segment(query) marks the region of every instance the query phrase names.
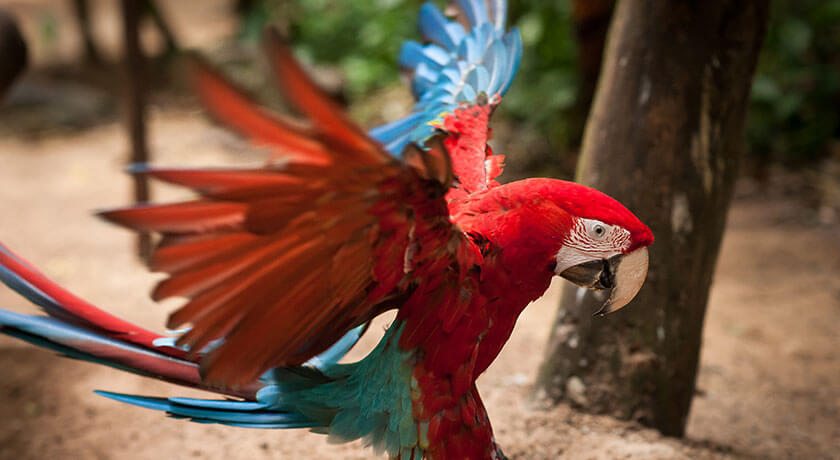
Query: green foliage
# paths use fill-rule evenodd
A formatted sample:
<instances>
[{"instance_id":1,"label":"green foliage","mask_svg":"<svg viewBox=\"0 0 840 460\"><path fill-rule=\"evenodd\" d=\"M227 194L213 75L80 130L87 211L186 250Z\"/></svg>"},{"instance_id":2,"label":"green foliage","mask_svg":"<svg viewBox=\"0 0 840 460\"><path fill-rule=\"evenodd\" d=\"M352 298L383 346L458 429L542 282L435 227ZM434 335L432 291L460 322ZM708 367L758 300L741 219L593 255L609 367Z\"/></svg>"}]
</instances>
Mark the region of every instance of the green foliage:
<instances>
[{"instance_id":1,"label":"green foliage","mask_svg":"<svg viewBox=\"0 0 840 460\"><path fill-rule=\"evenodd\" d=\"M315 62L338 66L346 82L345 90L350 103L364 102L365 97L387 86L399 84L399 72L396 61L402 42L411 39L418 40L417 13L424 0L376 0L358 1L336 0L300 0L294 1L265 0L256 3L243 18L240 37L257 40L265 24L272 22L286 23L299 55ZM551 144L563 145L565 137L562 120L565 112L573 106L577 91L577 75L575 67L575 44L570 20L569 1L546 2L541 0L511 0L509 15L511 24L519 27L522 34L524 51L520 72L503 105L503 115L523 125L523 129L530 129L549 134ZM447 1L437 0L438 6L444 7Z\"/></svg>"},{"instance_id":2,"label":"green foliage","mask_svg":"<svg viewBox=\"0 0 840 460\"><path fill-rule=\"evenodd\" d=\"M840 136L840 49L840 0L779 0L774 3L770 24L753 85L747 129L747 138L752 154L794 165L818 159L826 153L830 142Z\"/></svg>"},{"instance_id":3,"label":"green foliage","mask_svg":"<svg viewBox=\"0 0 840 460\"><path fill-rule=\"evenodd\" d=\"M800 163L819 159L840 135L840 6L840 0L777 0L754 82L746 132L750 153L760 157L790 163ZM400 84L396 58L404 40L417 39L417 11L423 0L293 0L257 0L243 19L240 36L256 41L266 23L275 22L289 31L300 57L320 64L338 67L344 79L344 91L349 103L358 107L378 103L384 89ZM523 56L520 71L496 119L517 133L518 150L527 150L535 163L525 167L554 173L543 164L574 155L568 149L580 135L581 123L571 123L580 107L575 104L580 83L570 0L510 0L509 22L520 29L523 40ZM435 0L442 8L447 1Z\"/></svg>"},{"instance_id":4,"label":"green foliage","mask_svg":"<svg viewBox=\"0 0 840 460\"><path fill-rule=\"evenodd\" d=\"M304 59L337 66L344 78L346 95L352 103L374 91L399 82L399 71L396 61L401 45L405 40L418 38L415 25L417 12L423 2L419 0L377 0L357 1L335 0L301 0L295 1L265 0L256 4L244 18L241 36L248 38L257 38L266 22L286 22L297 53Z\"/></svg>"},{"instance_id":5,"label":"green foliage","mask_svg":"<svg viewBox=\"0 0 840 460\"><path fill-rule=\"evenodd\" d=\"M509 16L511 23L519 28L523 41L523 55L520 71L502 106L504 111L515 120L523 123L551 137L552 144L563 145L568 135L563 120L575 103L579 83L576 65L577 50L568 0L549 2L541 0L511 0Z\"/></svg>"},{"instance_id":6,"label":"green foliage","mask_svg":"<svg viewBox=\"0 0 840 460\"><path fill-rule=\"evenodd\" d=\"M573 174L577 148L575 144L581 137L583 115L574 112L580 109L576 104L580 81L577 65L577 46L571 14L571 0L546 1L542 0L509 0L509 23L519 28L523 43L523 54L520 69L495 119L504 124L510 132L506 137L514 143L503 150L509 161L505 175L507 179L536 175L570 178Z\"/></svg>"},{"instance_id":7,"label":"green foliage","mask_svg":"<svg viewBox=\"0 0 840 460\"><path fill-rule=\"evenodd\" d=\"M319 61L334 62L342 70L347 81L347 90L351 98L359 98L372 90L396 83L399 75L396 61L401 45L405 40L417 37L416 28L409 26L416 22L416 13L422 2L418 0L381 0L363 1L317 0L298 2L292 30L294 35L302 44L299 49Z\"/></svg>"}]
</instances>

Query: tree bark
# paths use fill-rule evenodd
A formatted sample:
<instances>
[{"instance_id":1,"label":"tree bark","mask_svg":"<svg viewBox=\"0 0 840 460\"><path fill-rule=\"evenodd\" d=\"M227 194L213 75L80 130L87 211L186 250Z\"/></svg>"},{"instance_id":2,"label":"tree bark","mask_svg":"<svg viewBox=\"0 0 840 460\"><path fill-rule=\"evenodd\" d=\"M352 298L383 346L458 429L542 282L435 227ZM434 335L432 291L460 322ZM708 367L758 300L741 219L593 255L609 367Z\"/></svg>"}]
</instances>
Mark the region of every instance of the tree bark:
<instances>
[{"instance_id":1,"label":"tree bark","mask_svg":"<svg viewBox=\"0 0 840 460\"><path fill-rule=\"evenodd\" d=\"M576 149L580 146L585 123L588 117L599 78L606 38L614 6L614 0L572 0L572 18L578 50L577 64L580 77L580 83L576 98L574 110L570 112L569 119L565 121L572 126L570 130L569 146Z\"/></svg>"},{"instance_id":2,"label":"tree bark","mask_svg":"<svg viewBox=\"0 0 840 460\"><path fill-rule=\"evenodd\" d=\"M626 308L604 318L591 316L603 301L598 295L569 286L564 290L560 310L537 381L536 394L556 401L566 400L585 410L638 420L668 435L682 436L694 392L703 323L709 290L743 145L744 120L751 82L767 22L769 2L725 0L693 1L625 0L617 3L596 97L586 130L577 175L579 181L601 190L621 201L651 227L655 236L647 282L636 299Z\"/></svg>"}]
</instances>

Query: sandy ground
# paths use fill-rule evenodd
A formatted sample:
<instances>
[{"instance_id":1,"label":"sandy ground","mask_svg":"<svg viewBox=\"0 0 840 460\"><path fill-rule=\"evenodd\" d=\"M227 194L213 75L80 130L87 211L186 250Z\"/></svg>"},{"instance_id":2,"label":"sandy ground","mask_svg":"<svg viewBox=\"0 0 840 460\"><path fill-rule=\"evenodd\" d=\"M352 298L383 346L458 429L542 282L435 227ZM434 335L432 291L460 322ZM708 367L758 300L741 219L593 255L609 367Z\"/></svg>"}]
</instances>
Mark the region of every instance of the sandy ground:
<instances>
[{"instance_id":1,"label":"sandy ground","mask_svg":"<svg viewBox=\"0 0 840 460\"><path fill-rule=\"evenodd\" d=\"M685 440L665 439L653 431L613 419L576 413L564 404L548 411L531 408L527 398L556 309L557 286L524 312L507 347L479 383L499 441L511 458L616 459L821 459L840 458L840 358L837 325L840 320L840 228L820 226L797 198L784 193L761 194L745 184L733 206L711 297L696 397ZM91 302L157 331L174 304L155 305L146 294L156 279L134 259L132 236L92 217L91 210L128 203L129 181L120 171L126 148L122 128L113 122L114 108L99 92L53 85L51 94L42 87L18 87L16 115L0 109L0 239L60 283ZM0 460L56 458L89 459L205 458L232 459L304 458L311 459L370 458L370 452L360 445L338 446L305 431L263 431L187 423L147 410L127 406L93 395L93 389L160 395L194 395L198 393L84 363L74 362L5 337L0 337ZM216 165L258 161L260 155L221 130L211 127L196 113L153 108L150 136L158 163ZM64 59L78 48L78 40L67 20L69 2L46 0L11 0L3 2L23 18L24 32L30 37L41 35L50 24L59 24L55 39L31 42L36 64ZM226 1L214 0L197 10L185 7L189 2L163 2L185 45L204 44L230 34ZM72 116L61 110L46 113L47 123L63 126L49 135L12 126L9 118L41 117L26 107L44 103L43 97L75 106ZM114 2L96 1L95 29L107 54L113 54L119 31L113 24ZM34 312L27 302L0 287L0 308ZM79 108L99 125L80 131ZM183 196L179 190L154 188L159 199Z\"/></svg>"}]
</instances>

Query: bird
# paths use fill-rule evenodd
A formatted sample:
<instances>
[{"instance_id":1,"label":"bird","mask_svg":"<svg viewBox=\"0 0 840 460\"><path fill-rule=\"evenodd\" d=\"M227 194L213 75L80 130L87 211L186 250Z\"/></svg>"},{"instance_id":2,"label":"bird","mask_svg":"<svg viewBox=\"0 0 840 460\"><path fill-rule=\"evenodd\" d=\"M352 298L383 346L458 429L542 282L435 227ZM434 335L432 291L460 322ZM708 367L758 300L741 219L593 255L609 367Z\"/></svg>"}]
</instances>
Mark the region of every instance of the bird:
<instances>
[{"instance_id":1,"label":"bird","mask_svg":"<svg viewBox=\"0 0 840 460\"><path fill-rule=\"evenodd\" d=\"M211 116L270 152L264 165L235 168L174 168L133 165L131 173L189 189L195 197L186 201L137 205L100 212L102 218L132 230L159 235L148 268L167 275L152 291L152 299L183 298L185 303L170 314L166 326L177 335L158 334L107 313L57 285L11 249L0 243L0 280L46 312L46 317L0 310L0 332L79 359L221 395L223 399L143 396L97 391L102 396L196 422L266 429L307 428L334 441L361 440L391 459L504 459L475 383L500 352L524 307L544 293L556 275L585 288L609 293L598 314L607 314L628 305L645 281L653 233L629 210L615 199L587 186L557 179L531 178L500 184L504 157L491 149L489 119L510 85L519 65L522 44L516 28L507 29L505 0L457 0L457 17L448 17L431 2L419 8L419 26L424 43L409 41L401 48L398 64L410 74L415 103L409 115L366 132L311 80L280 34L270 29L265 38L268 60L280 90L300 116L280 114L263 107L196 54L187 59L193 86ZM357 362L341 361L376 317L392 309L397 314L374 349Z\"/></svg>"}]
</instances>

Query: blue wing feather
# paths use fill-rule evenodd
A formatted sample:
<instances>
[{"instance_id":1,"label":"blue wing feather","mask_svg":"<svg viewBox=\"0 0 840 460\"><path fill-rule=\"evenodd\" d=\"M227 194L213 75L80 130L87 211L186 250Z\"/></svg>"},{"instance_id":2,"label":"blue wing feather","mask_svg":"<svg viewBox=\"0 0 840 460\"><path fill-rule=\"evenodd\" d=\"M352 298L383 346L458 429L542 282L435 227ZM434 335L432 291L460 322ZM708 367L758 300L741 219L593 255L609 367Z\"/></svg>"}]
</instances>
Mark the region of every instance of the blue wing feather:
<instances>
[{"instance_id":1,"label":"blue wing feather","mask_svg":"<svg viewBox=\"0 0 840 460\"><path fill-rule=\"evenodd\" d=\"M412 113L403 118L371 130L370 135L382 143L390 153L398 156L408 142L422 143L434 133L434 128L429 125L443 114L452 111L461 101L475 101L479 94L484 93L490 96L504 94L510 86L518 68L521 55L521 40L517 29L505 32L506 0L458 0L458 6L463 12L469 25L469 30L465 30L460 23L447 19L434 3L426 3L421 7L418 21L422 37L432 44L424 46L412 41L404 43L399 58L400 65L413 73L412 90L416 100Z\"/></svg>"},{"instance_id":2,"label":"blue wing feather","mask_svg":"<svg viewBox=\"0 0 840 460\"><path fill-rule=\"evenodd\" d=\"M505 28L505 24L507 12L507 4L506 0L492 0L493 22L496 28L502 30Z\"/></svg>"},{"instance_id":3,"label":"blue wing feather","mask_svg":"<svg viewBox=\"0 0 840 460\"><path fill-rule=\"evenodd\" d=\"M431 3L426 3L420 7L418 20L421 33L424 38L440 45L448 49L454 48L458 42L457 32L453 33L453 29L446 26L449 22L436 6Z\"/></svg>"},{"instance_id":4,"label":"blue wing feather","mask_svg":"<svg viewBox=\"0 0 840 460\"><path fill-rule=\"evenodd\" d=\"M459 0L458 3L466 15L471 24L483 24L489 22L488 12L484 4L478 0Z\"/></svg>"}]
</instances>

